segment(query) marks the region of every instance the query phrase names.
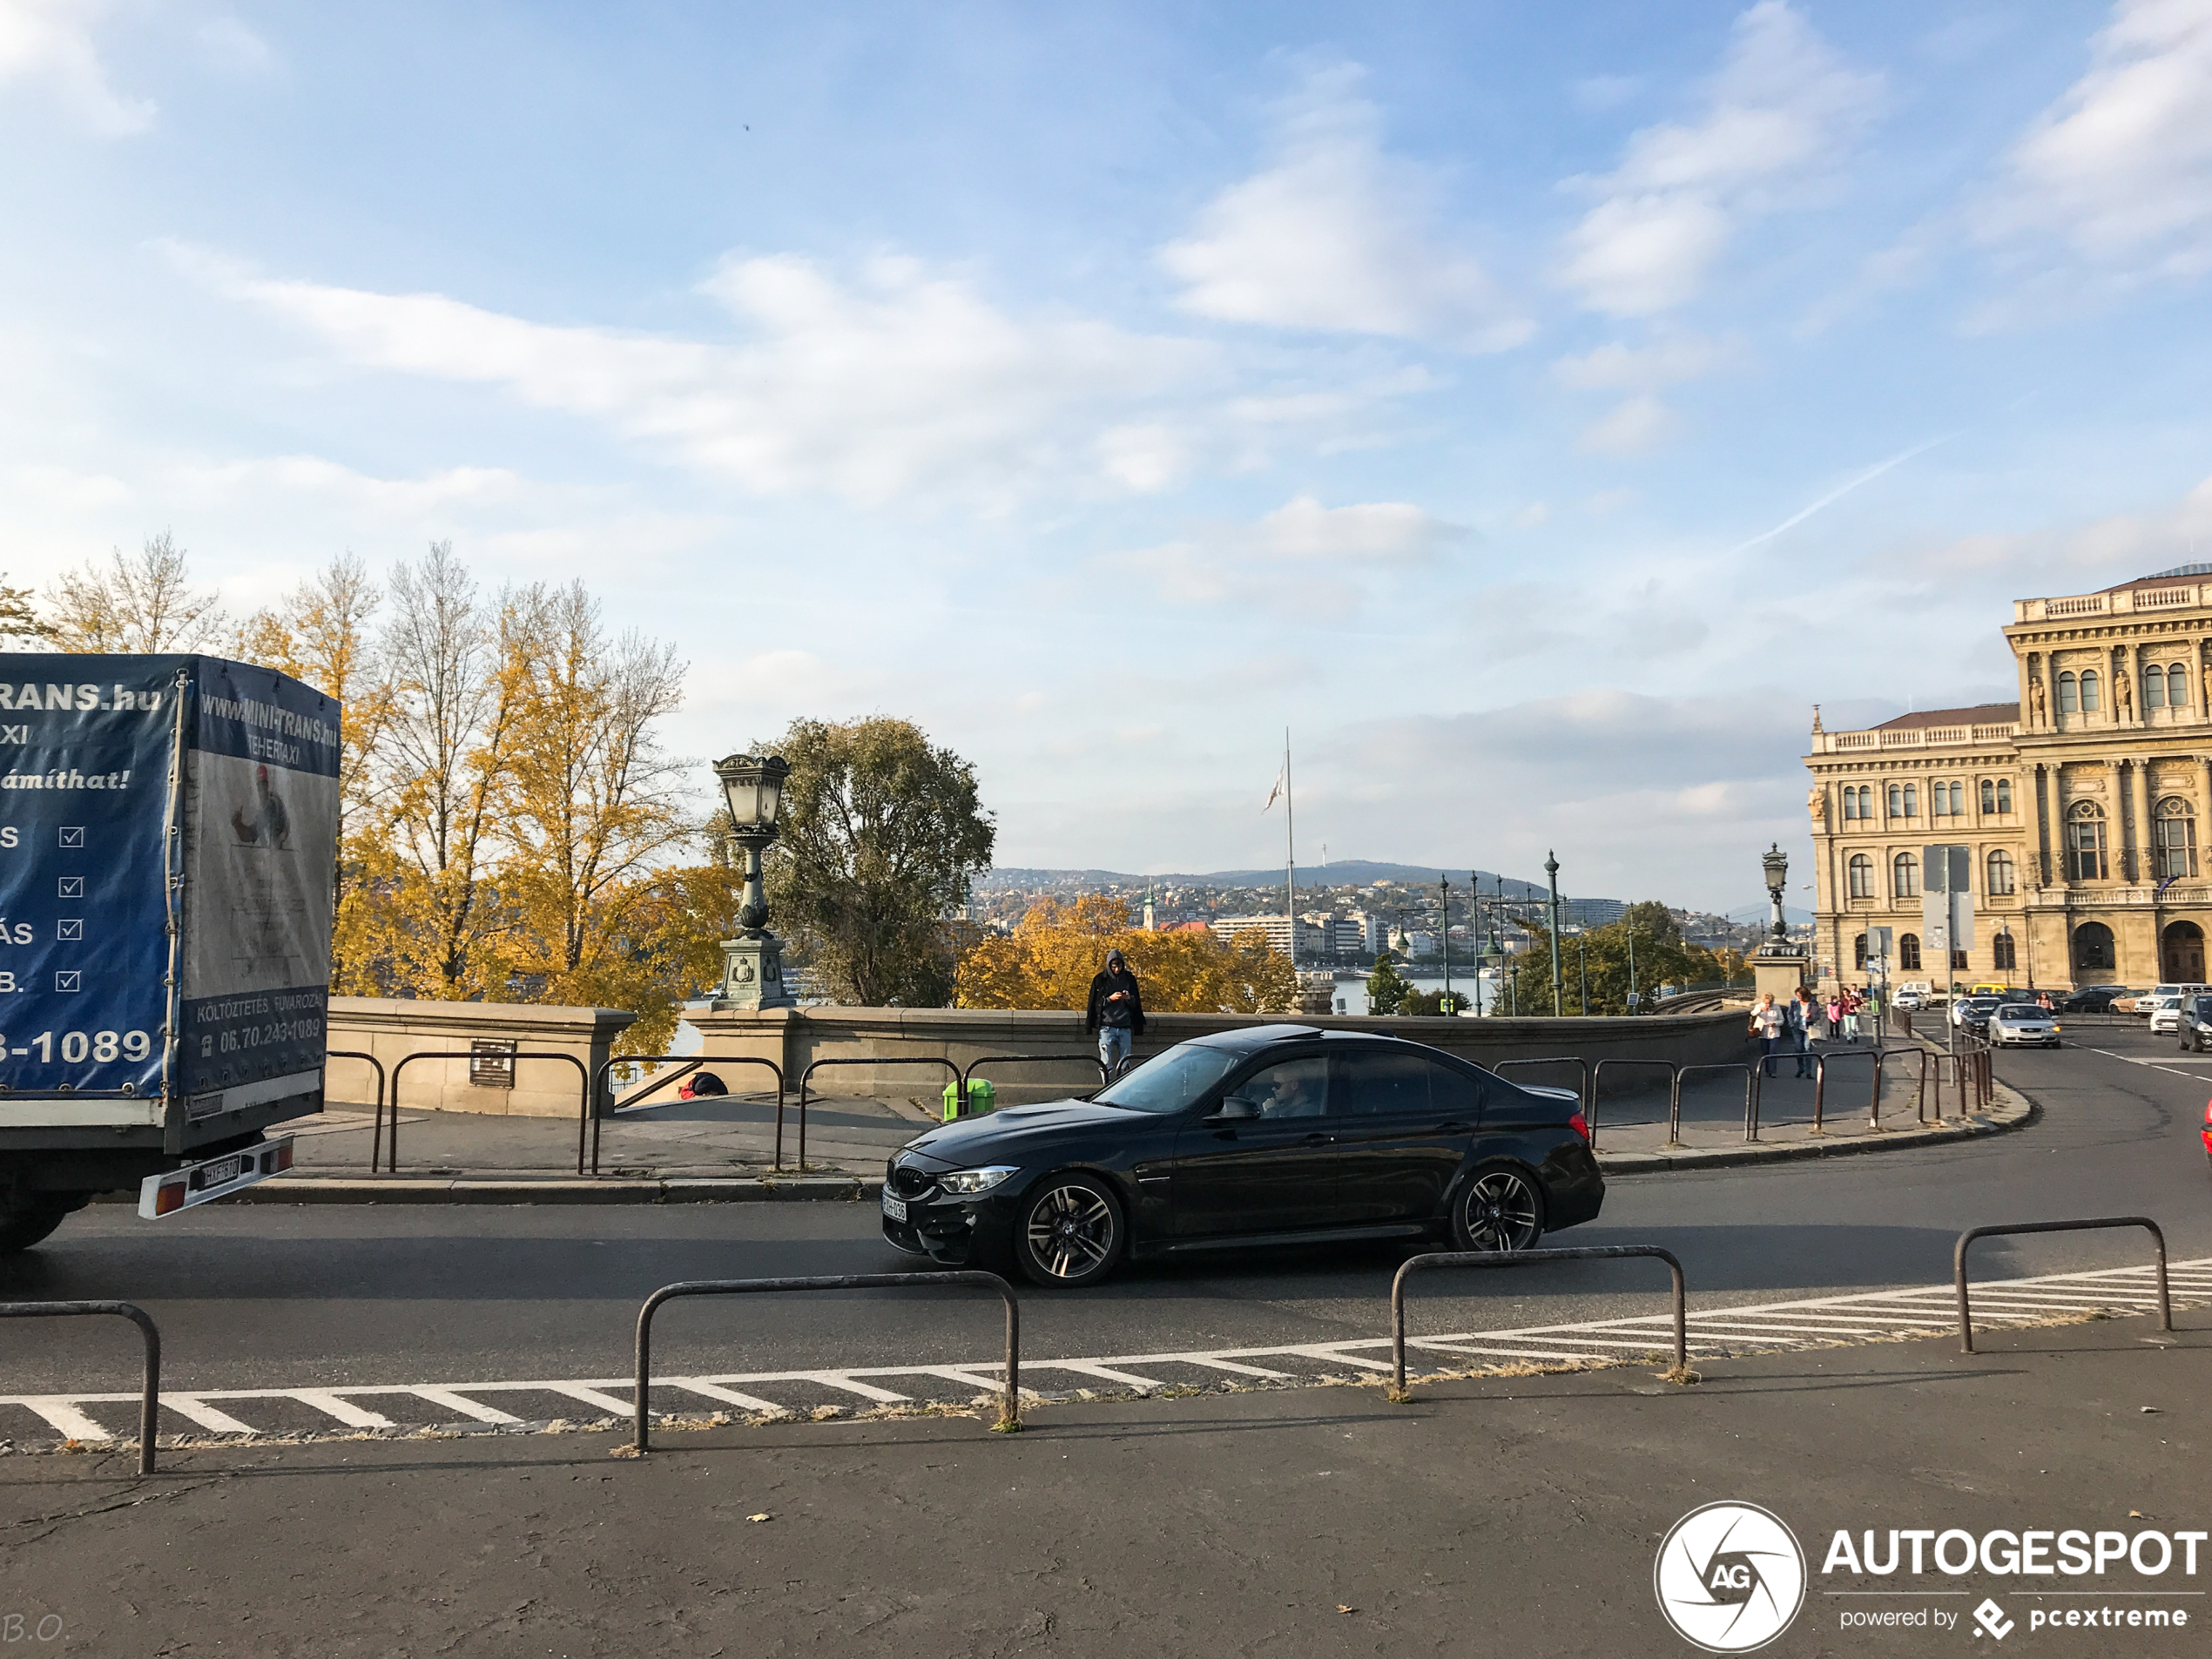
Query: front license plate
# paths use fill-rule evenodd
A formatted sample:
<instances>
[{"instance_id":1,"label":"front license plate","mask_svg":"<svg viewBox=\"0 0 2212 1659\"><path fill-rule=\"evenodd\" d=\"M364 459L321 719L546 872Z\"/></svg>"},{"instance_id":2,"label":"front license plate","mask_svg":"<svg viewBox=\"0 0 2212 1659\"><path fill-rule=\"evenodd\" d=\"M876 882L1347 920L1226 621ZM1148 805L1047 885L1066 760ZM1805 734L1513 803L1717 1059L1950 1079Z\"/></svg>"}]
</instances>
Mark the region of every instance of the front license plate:
<instances>
[{"instance_id":1,"label":"front license plate","mask_svg":"<svg viewBox=\"0 0 2212 1659\"><path fill-rule=\"evenodd\" d=\"M906 1201L894 1197L887 1190L882 1193L881 1204L883 1212L887 1217L898 1222L905 1222L907 1217L907 1205Z\"/></svg>"}]
</instances>

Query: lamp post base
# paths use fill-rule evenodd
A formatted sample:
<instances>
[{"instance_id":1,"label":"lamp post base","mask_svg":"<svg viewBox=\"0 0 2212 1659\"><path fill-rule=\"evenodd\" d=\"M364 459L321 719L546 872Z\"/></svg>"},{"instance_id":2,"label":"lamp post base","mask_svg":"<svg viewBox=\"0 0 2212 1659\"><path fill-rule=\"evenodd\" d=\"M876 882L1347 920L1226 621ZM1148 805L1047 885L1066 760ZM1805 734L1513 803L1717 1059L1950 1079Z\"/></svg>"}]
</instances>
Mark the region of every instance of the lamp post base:
<instances>
[{"instance_id":1,"label":"lamp post base","mask_svg":"<svg viewBox=\"0 0 2212 1659\"><path fill-rule=\"evenodd\" d=\"M797 1007L797 1000L787 988L781 965L782 941L772 933L765 929L722 941L725 954L725 976L711 1006L714 1011Z\"/></svg>"}]
</instances>

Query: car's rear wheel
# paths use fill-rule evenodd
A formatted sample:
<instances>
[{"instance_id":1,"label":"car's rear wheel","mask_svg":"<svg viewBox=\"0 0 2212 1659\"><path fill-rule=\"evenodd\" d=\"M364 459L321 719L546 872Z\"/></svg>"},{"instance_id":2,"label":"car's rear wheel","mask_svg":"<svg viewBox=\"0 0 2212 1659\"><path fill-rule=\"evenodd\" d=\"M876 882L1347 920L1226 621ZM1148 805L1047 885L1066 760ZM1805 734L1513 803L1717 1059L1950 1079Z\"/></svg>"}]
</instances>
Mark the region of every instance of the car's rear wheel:
<instances>
[{"instance_id":1,"label":"car's rear wheel","mask_svg":"<svg viewBox=\"0 0 2212 1659\"><path fill-rule=\"evenodd\" d=\"M1070 1173L1047 1177L1023 1203L1015 1236L1015 1258L1024 1276L1048 1288L1078 1288L1103 1278L1120 1256L1125 1241L1121 1210L1109 1189L1095 1177Z\"/></svg>"},{"instance_id":2,"label":"car's rear wheel","mask_svg":"<svg viewBox=\"0 0 2212 1659\"><path fill-rule=\"evenodd\" d=\"M1462 1251L1513 1252L1534 1247L1543 1231L1543 1199L1537 1184L1522 1170L1507 1165L1491 1165L1480 1170L1461 1192L1453 1210L1453 1228L1456 1244Z\"/></svg>"}]
</instances>

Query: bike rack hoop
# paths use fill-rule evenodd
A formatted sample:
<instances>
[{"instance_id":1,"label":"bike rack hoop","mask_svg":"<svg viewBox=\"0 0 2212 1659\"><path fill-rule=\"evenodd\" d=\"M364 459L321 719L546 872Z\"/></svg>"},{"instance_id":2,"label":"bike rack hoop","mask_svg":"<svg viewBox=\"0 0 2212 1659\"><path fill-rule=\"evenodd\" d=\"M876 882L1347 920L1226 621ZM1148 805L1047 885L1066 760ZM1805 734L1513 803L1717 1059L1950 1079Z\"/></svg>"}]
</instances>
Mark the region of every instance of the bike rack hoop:
<instances>
[{"instance_id":1,"label":"bike rack hoop","mask_svg":"<svg viewBox=\"0 0 2212 1659\"><path fill-rule=\"evenodd\" d=\"M655 1291L641 1306L637 1324L633 1406L635 1453L642 1458L649 1453L649 1397L651 1327L654 1315L667 1301L687 1297L851 1290L962 1286L991 1291L1002 1298L1006 1311L1006 1346L999 1427L1004 1433L1019 1431L1019 1302L1011 1286L1000 1276L979 1270L676 1282Z\"/></svg>"},{"instance_id":2,"label":"bike rack hoop","mask_svg":"<svg viewBox=\"0 0 2212 1659\"><path fill-rule=\"evenodd\" d=\"M1603 1074L1608 1066L1666 1069L1669 1075L1668 1086L1671 1102L1677 1092L1677 1068L1675 1062L1659 1059L1627 1056L1607 1056L1597 1061L1593 1067L1585 1116L1590 1131L1589 1144L1594 1151L1597 1146L1598 1101L1602 1091Z\"/></svg>"},{"instance_id":3,"label":"bike rack hoop","mask_svg":"<svg viewBox=\"0 0 2212 1659\"><path fill-rule=\"evenodd\" d=\"M475 1060L489 1057L473 1051L416 1051L401 1057L392 1068L390 1092L392 1121L390 1141L390 1171L396 1173L396 1147L400 1085L405 1065L421 1060ZM488 1056L510 1062L529 1060L557 1060L574 1066L578 1073L583 1113L589 1114L592 1079L583 1061L577 1056L559 1051L520 1052ZM583 1145L580 1130L577 1173L583 1174Z\"/></svg>"},{"instance_id":4,"label":"bike rack hoop","mask_svg":"<svg viewBox=\"0 0 2212 1659\"><path fill-rule=\"evenodd\" d=\"M1973 1241L1986 1237L2140 1227L2150 1232L2155 1249L2157 1296L2161 1331L2173 1332L2168 1276L2168 1252L2161 1229L2153 1219L2143 1217L2109 1217L1991 1225L1973 1229L1960 1234L1954 1248L1954 1281L1962 1352L1974 1353L1966 1274L1967 1249Z\"/></svg>"},{"instance_id":5,"label":"bike rack hoop","mask_svg":"<svg viewBox=\"0 0 2212 1659\"><path fill-rule=\"evenodd\" d=\"M594 1177L600 1173L600 1126L604 1114L590 1110L590 1101L604 1098L610 1112L615 1109L608 1085L611 1071L616 1066L637 1062L681 1062L675 1070L643 1081L648 1085L639 1092L646 1095L680 1079L706 1062L718 1065L757 1064L769 1068L776 1077L777 1109L777 1141L776 1166L779 1168L785 1081L783 1069L774 1062L760 1056L693 1055L613 1055L598 1068L591 1092L586 1096L590 1133L590 1171ZM579 1174L583 1173L583 1151L584 1125L579 1124Z\"/></svg>"},{"instance_id":6,"label":"bike rack hoop","mask_svg":"<svg viewBox=\"0 0 2212 1659\"><path fill-rule=\"evenodd\" d=\"M1393 1354L1393 1397L1403 1397L1406 1386L1404 1298L1408 1279L1416 1272L1445 1268L1501 1268L1568 1260L1649 1258L1665 1262L1671 1272L1676 1366L1679 1371L1687 1369L1686 1285L1682 1264L1670 1251L1653 1245L1614 1245L1541 1249L1515 1251L1432 1252L1414 1256L1405 1262L1393 1278L1391 1295Z\"/></svg>"},{"instance_id":7,"label":"bike rack hoop","mask_svg":"<svg viewBox=\"0 0 2212 1659\"><path fill-rule=\"evenodd\" d=\"M1683 1080L1692 1073L1743 1071L1745 1078L1744 1139L1749 1143L1757 1140L1757 1082L1759 1069L1747 1062L1700 1063L1677 1067L1672 1085L1670 1105L1669 1144L1679 1144L1680 1108Z\"/></svg>"},{"instance_id":8,"label":"bike rack hoop","mask_svg":"<svg viewBox=\"0 0 2212 1659\"><path fill-rule=\"evenodd\" d=\"M1111 1081L1106 1063L1095 1054L1088 1053L1051 1055L988 1055L976 1058L960 1070L955 1116L964 1116L968 1114L968 1084L975 1070L985 1064L1028 1063L1051 1062L1081 1062L1095 1067L1100 1074L1100 1088Z\"/></svg>"},{"instance_id":9,"label":"bike rack hoop","mask_svg":"<svg viewBox=\"0 0 2212 1659\"><path fill-rule=\"evenodd\" d=\"M383 1133L383 1117L386 1091L386 1071L382 1062L372 1054L360 1051L326 1050L326 1073L328 1060L345 1058L366 1062L375 1070L376 1086L373 1112L372 1150L372 1173L377 1170ZM327 1097L327 1081L326 1074L325 1092Z\"/></svg>"},{"instance_id":10,"label":"bike rack hoop","mask_svg":"<svg viewBox=\"0 0 2212 1659\"><path fill-rule=\"evenodd\" d=\"M145 1312L132 1303L112 1300L0 1303L0 1318L114 1316L131 1320L140 1331L144 1348L139 1440L139 1472L142 1476L153 1474L156 1468L156 1435L159 1394L160 1339L157 1325Z\"/></svg>"},{"instance_id":11,"label":"bike rack hoop","mask_svg":"<svg viewBox=\"0 0 2212 1659\"><path fill-rule=\"evenodd\" d=\"M799 1167L803 1171L806 1168L806 1113L809 1083L813 1072L824 1067L860 1065L876 1067L927 1065L940 1067L950 1074L957 1084L963 1079L960 1068L948 1058L939 1056L832 1056L812 1060L801 1072L799 1088ZM780 1169L780 1132L776 1167Z\"/></svg>"}]
</instances>

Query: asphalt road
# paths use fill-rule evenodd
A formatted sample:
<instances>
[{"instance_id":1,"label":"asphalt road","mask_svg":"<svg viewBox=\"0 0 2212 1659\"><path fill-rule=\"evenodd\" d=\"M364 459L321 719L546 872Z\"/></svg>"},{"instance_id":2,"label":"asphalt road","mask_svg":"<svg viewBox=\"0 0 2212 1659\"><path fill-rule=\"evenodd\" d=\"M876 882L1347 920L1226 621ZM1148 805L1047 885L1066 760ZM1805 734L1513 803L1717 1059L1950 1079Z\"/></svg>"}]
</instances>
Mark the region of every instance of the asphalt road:
<instances>
[{"instance_id":1,"label":"asphalt road","mask_svg":"<svg viewBox=\"0 0 2212 1659\"><path fill-rule=\"evenodd\" d=\"M37 1251L0 1261L0 1298L126 1298L151 1309L165 1331L166 1384L174 1388L232 1388L618 1376L626 1372L636 1305L655 1286L679 1278L877 1271L912 1265L881 1243L872 1203L662 1207L208 1207L156 1225L115 1204L83 1211ZM1707 1305L1942 1282L1958 1231L1988 1222L2144 1212L2162 1222L2176 1258L2212 1256L2212 1187L2196 1129L2212 1086L2212 1055L2193 1060L2135 1030L2094 1030L2082 1047L2002 1055L1999 1074L2039 1103L2043 1116L2028 1129L1954 1147L1616 1180L1602 1217L1559 1242L1665 1244L1684 1260L1694 1300ZM1084 1293L1029 1296L1024 1308L1024 1351L1042 1357L1339 1340L1380 1332L1399 1249L1360 1247L1140 1266ZM658 1325L660 1363L705 1372L978 1360L994 1352L995 1311L967 1298L886 1292L679 1304ZM1423 1287L1424 1316L1462 1330L1650 1312L1662 1307L1662 1271L1624 1264L1571 1264ZM128 1386L136 1363L128 1332L89 1323L10 1326L0 1356L0 1393ZM2139 1259L2138 1240L2110 1233L1990 1242L1976 1258L1977 1274L2046 1272Z\"/></svg>"}]
</instances>

